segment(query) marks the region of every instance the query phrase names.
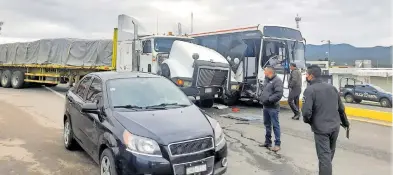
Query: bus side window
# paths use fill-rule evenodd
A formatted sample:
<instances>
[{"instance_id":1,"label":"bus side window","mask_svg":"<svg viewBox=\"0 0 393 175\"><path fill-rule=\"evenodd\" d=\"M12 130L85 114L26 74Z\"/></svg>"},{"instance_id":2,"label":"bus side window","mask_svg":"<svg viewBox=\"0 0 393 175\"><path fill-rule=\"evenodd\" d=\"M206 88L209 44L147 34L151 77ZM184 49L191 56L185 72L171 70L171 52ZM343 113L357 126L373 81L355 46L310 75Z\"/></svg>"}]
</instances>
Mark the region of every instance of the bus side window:
<instances>
[{"instance_id":1,"label":"bus side window","mask_svg":"<svg viewBox=\"0 0 393 175\"><path fill-rule=\"evenodd\" d=\"M141 52L146 53L151 53L152 51L151 44L151 40L146 40L142 42L143 47L143 51Z\"/></svg>"}]
</instances>

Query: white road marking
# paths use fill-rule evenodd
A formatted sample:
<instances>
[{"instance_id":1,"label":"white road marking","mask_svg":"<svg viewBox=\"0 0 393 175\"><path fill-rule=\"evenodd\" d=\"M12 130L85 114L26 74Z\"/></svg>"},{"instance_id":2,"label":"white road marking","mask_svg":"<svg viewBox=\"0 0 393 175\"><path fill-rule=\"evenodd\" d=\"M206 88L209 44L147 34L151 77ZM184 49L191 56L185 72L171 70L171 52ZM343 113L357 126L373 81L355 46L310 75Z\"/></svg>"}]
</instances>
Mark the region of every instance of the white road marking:
<instances>
[{"instance_id":1,"label":"white road marking","mask_svg":"<svg viewBox=\"0 0 393 175\"><path fill-rule=\"evenodd\" d=\"M44 86L46 89L61 97L64 99L65 99L65 95L62 94L48 87Z\"/></svg>"}]
</instances>

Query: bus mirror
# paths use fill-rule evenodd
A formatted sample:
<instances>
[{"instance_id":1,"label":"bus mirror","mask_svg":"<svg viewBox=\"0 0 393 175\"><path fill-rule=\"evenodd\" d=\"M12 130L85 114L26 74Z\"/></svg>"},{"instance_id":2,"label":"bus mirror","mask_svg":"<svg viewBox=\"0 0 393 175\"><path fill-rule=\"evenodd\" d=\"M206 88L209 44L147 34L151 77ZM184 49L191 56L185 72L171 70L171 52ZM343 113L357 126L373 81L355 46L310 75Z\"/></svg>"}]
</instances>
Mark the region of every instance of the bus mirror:
<instances>
[{"instance_id":1,"label":"bus mirror","mask_svg":"<svg viewBox=\"0 0 393 175\"><path fill-rule=\"evenodd\" d=\"M198 53L194 53L192 56L193 59L195 60L199 59L199 54Z\"/></svg>"}]
</instances>

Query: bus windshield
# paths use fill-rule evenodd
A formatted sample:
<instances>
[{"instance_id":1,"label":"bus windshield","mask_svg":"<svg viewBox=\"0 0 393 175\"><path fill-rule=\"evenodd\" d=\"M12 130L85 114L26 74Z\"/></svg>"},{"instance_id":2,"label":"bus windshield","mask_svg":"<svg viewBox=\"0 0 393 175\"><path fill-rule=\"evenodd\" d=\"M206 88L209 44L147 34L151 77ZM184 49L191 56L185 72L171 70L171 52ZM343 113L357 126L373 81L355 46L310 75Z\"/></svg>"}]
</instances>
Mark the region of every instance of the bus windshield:
<instances>
[{"instance_id":1,"label":"bus windshield","mask_svg":"<svg viewBox=\"0 0 393 175\"><path fill-rule=\"evenodd\" d=\"M305 54L304 43L301 42L289 41L289 48L287 48L291 51L289 53L290 58L290 62L296 63L298 69L299 68L304 69L306 66L305 58Z\"/></svg>"},{"instance_id":2,"label":"bus windshield","mask_svg":"<svg viewBox=\"0 0 393 175\"><path fill-rule=\"evenodd\" d=\"M266 67L264 66L269 65L275 67L280 72L284 70L289 68L289 64L287 63L296 63L297 67L300 68L304 68L306 67L305 63L304 50L304 44L301 42L282 40L274 39L276 40L265 40L264 43L262 55L262 65L260 66Z\"/></svg>"},{"instance_id":3,"label":"bus windshield","mask_svg":"<svg viewBox=\"0 0 393 175\"><path fill-rule=\"evenodd\" d=\"M169 53L173 44L174 41L178 40L188 42L192 42L192 39L187 38L183 38L167 37L163 37L161 38L154 38L154 49L156 52L160 52Z\"/></svg>"}]
</instances>

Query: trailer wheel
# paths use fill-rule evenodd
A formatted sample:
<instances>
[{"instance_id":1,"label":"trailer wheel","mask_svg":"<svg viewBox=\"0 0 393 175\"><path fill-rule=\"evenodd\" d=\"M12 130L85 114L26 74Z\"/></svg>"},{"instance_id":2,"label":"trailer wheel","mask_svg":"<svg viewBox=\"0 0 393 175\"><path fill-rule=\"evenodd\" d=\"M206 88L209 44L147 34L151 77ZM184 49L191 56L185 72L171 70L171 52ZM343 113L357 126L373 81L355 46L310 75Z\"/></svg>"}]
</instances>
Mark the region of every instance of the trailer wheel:
<instances>
[{"instance_id":1,"label":"trailer wheel","mask_svg":"<svg viewBox=\"0 0 393 175\"><path fill-rule=\"evenodd\" d=\"M23 87L24 83L24 76L23 72L19 71L14 71L16 72L13 72L11 79L11 86L15 89L19 89Z\"/></svg>"},{"instance_id":2,"label":"trailer wheel","mask_svg":"<svg viewBox=\"0 0 393 175\"><path fill-rule=\"evenodd\" d=\"M6 70L2 73L1 78L1 83L2 87L6 88L10 88L11 86L11 77L12 75L10 70Z\"/></svg>"},{"instance_id":3,"label":"trailer wheel","mask_svg":"<svg viewBox=\"0 0 393 175\"><path fill-rule=\"evenodd\" d=\"M200 103L203 108L209 108L213 107L214 103L214 99L203 99L205 100L201 100Z\"/></svg>"}]
</instances>

